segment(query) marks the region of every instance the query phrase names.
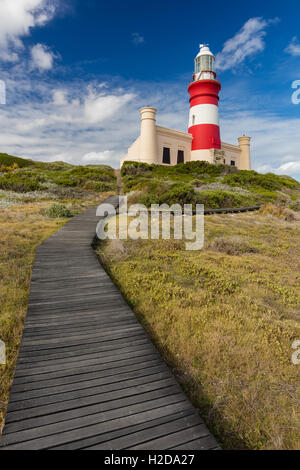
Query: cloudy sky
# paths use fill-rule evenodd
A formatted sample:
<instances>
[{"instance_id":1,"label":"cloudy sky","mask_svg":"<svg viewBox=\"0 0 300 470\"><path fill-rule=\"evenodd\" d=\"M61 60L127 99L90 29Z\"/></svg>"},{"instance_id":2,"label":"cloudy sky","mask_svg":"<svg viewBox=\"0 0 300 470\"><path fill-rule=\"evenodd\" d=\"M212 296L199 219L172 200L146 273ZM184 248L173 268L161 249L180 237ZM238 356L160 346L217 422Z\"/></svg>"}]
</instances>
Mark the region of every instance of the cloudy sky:
<instances>
[{"instance_id":1,"label":"cloudy sky","mask_svg":"<svg viewBox=\"0 0 300 470\"><path fill-rule=\"evenodd\" d=\"M299 25L300 5L298 0L263 2L218 1L210 2L169 0L145 2L138 0L104 2L100 0L0 0L0 152L46 161L62 160L78 164L106 163L116 167L139 132L139 107L149 104L158 108L158 124L187 131L189 105L187 87L193 72L193 61L200 43L209 43L217 58L217 72L222 84L220 106L222 141L235 143L238 136L245 134L252 136L252 159L254 169L265 172L274 171L300 178L300 34Z\"/></svg>"}]
</instances>

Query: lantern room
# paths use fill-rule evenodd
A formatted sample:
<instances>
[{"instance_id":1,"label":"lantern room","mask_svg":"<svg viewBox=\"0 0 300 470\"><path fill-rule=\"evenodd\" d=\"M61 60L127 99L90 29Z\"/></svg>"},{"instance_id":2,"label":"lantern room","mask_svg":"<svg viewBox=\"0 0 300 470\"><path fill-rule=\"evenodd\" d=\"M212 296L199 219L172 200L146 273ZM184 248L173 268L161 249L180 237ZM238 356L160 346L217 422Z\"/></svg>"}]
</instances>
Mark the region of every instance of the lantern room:
<instances>
[{"instance_id":1,"label":"lantern room","mask_svg":"<svg viewBox=\"0 0 300 470\"><path fill-rule=\"evenodd\" d=\"M216 74L214 70L215 57L209 49L208 45L200 44L200 50L198 54L195 59L195 70L194 81L203 80L216 80Z\"/></svg>"}]
</instances>

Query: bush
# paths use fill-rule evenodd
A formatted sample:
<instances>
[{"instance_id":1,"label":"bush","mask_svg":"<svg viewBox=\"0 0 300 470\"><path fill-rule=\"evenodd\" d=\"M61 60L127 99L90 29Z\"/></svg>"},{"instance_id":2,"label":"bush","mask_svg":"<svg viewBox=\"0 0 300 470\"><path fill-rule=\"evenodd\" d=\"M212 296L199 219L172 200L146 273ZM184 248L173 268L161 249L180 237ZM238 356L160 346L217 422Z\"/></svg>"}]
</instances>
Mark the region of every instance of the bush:
<instances>
[{"instance_id":1,"label":"bush","mask_svg":"<svg viewBox=\"0 0 300 470\"><path fill-rule=\"evenodd\" d=\"M14 171L14 170L19 169L19 167L17 163L13 163L11 166L7 166L3 164L1 165L0 166L0 172L4 172L3 173Z\"/></svg>"},{"instance_id":2,"label":"bush","mask_svg":"<svg viewBox=\"0 0 300 470\"><path fill-rule=\"evenodd\" d=\"M54 178L54 182L58 185L66 187L73 187L78 186L84 189L88 189L99 192L107 191L116 189L116 178L114 174L113 169L105 166L95 168L93 167L76 167L62 173Z\"/></svg>"},{"instance_id":3,"label":"bush","mask_svg":"<svg viewBox=\"0 0 300 470\"><path fill-rule=\"evenodd\" d=\"M127 161L123 163L121 170L121 175L122 177L126 176L135 175L140 175L146 172L151 172L152 170L152 165L150 165L146 163L129 161Z\"/></svg>"},{"instance_id":4,"label":"bush","mask_svg":"<svg viewBox=\"0 0 300 470\"><path fill-rule=\"evenodd\" d=\"M260 210L260 213L264 215L270 215L277 218L282 219L286 221L291 221L295 220L295 216L292 210L285 208L286 207L277 206L270 204L268 205L262 206Z\"/></svg>"},{"instance_id":5,"label":"bush","mask_svg":"<svg viewBox=\"0 0 300 470\"><path fill-rule=\"evenodd\" d=\"M205 208L209 209L243 207L251 206L255 204L255 200L247 195L239 193L232 193L227 191L219 190L208 190L197 193L197 204L204 204Z\"/></svg>"},{"instance_id":6,"label":"bush","mask_svg":"<svg viewBox=\"0 0 300 470\"><path fill-rule=\"evenodd\" d=\"M211 164L205 161L194 161L171 166L154 164L150 165L145 163L128 161L123 164L121 172L123 179L123 187L125 192L136 191L140 193L140 202L148 206L159 203L182 203L203 204L208 208L226 208L257 205L275 202L286 206L291 203L292 195L300 190L300 184L295 180L287 176L281 176L269 173L265 175L252 171L244 170L240 171L235 167L219 164L220 165ZM215 187L210 190L209 186L201 191L197 191L203 184L207 185L214 182ZM220 183L220 188L216 187L216 183ZM231 187L238 188L231 191Z\"/></svg>"},{"instance_id":7,"label":"bush","mask_svg":"<svg viewBox=\"0 0 300 470\"><path fill-rule=\"evenodd\" d=\"M193 161L185 163L181 163L174 166L175 170L180 173L188 173L200 175L218 176L224 173L226 169L226 165L220 165L211 164L205 161Z\"/></svg>"},{"instance_id":8,"label":"bush","mask_svg":"<svg viewBox=\"0 0 300 470\"><path fill-rule=\"evenodd\" d=\"M4 176L0 177L0 189L9 190L16 192L21 192L21 193L34 191L38 190L43 189L39 182L43 180L42 178L29 172L19 172L15 173L6 173Z\"/></svg>"},{"instance_id":9,"label":"bush","mask_svg":"<svg viewBox=\"0 0 300 470\"><path fill-rule=\"evenodd\" d=\"M289 206L291 210L295 211L300 212L300 200L295 200L297 201L293 201L290 205L291 206Z\"/></svg>"},{"instance_id":10,"label":"bush","mask_svg":"<svg viewBox=\"0 0 300 470\"><path fill-rule=\"evenodd\" d=\"M176 204L190 204L195 203L196 199L196 194L192 186L188 184L176 183L178 184L173 184L171 188L163 194L159 198L161 204L165 203L169 205Z\"/></svg>"},{"instance_id":11,"label":"bush","mask_svg":"<svg viewBox=\"0 0 300 470\"><path fill-rule=\"evenodd\" d=\"M250 246L241 238L236 237L236 238L227 239L223 237L219 237L214 239L214 241L210 244L209 248L215 251L221 252L230 255L240 255L248 253L256 253L257 251L255 248Z\"/></svg>"},{"instance_id":12,"label":"bush","mask_svg":"<svg viewBox=\"0 0 300 470\"><path fill-rule=\"evenodd\" d=\"M63 204L61 204L53 203L46 212L46 215L50 218L69 218L73 217L73 215L71 211Z\"/></svg>"},{"instance_id":13,"label":"bush","mask_svg":"<svg viewBox=\"0 0 300 470\"><path fill-rule=\"evenodd\" d=\"M235 174L225 176L223 182L233 186L260 187L269 190L279 190L284 187L289 188L295 188L300 187L300 185L297 181L292 178L283 176L279 176L271 173L264 174L260 174L255 171L242 170Z\"/></svg>"}]
</instances>

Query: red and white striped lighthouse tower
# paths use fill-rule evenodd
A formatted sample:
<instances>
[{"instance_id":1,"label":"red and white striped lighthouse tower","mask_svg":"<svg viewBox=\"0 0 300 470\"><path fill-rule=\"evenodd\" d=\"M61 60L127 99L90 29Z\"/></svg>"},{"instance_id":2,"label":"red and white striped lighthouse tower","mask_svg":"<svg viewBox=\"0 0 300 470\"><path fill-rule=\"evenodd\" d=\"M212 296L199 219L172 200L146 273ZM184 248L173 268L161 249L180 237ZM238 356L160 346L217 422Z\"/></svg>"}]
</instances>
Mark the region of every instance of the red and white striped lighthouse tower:
<instances>
[{"instance_id":1,"label":"red and white striped lighthouse tower","mask_svg":"<svg viewBox=\"0 0 300 470\"><path fill-rule=\"evenodd\" d=\"M215 58L208 46L201 44L199 53L195 59L195 72L193 78L193 82L189 85L188 90L190 97L190 109L189 126L188 131L193 137L191 152L191 160L205 160L212 163L214 152L212 149L221 149L220 133L218 111L219 92L221 88L221 84L217 79L214 69Z\"/></svg>"}]
</instances>

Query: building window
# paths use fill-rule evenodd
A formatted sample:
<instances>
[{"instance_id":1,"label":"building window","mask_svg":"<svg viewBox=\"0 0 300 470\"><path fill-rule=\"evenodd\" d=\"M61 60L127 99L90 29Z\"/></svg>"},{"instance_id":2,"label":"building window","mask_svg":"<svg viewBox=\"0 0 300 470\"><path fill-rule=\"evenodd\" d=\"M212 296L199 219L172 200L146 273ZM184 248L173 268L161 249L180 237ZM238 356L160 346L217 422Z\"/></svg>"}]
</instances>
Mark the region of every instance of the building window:
<instances>
[{"instance_id":1,"label":"building window","mask_svg":"<svg viewBox=\"0 0 300 470\"><path fill-rule=\"evenodd\" d=\"M184 151L182 150L178 150L177 159L177 164L182 163L184 163Z\"/></svg>"},{"instance_id":2,"label":"building window","mask_svg":"<svg viewBox=\"0 0 300 470\"><path fill-rule=\"evenodd\" d=\"M163 148L163 157L162 162L165 164L169 164L171 163L170 158L170 148L164 147Z\"/></svg>"},{"instance_id":3,"label":"building window","mask_svg":"<svg viewBox=\"0 0 300 470\"><path fill-rule=\"evenodd\" d=\"M231 166L235 166L235 161L231 160Z\"/></svg>"},{"instance_id":4,"label":"building window","mask_svg":"<svg viewBox=\"0 0 300 470\"><path fill-rule=\"evenodd\" d=\"M225 166L226 163L226 159L224 157L223 162Z\"/></svg>"}]
</instances>

